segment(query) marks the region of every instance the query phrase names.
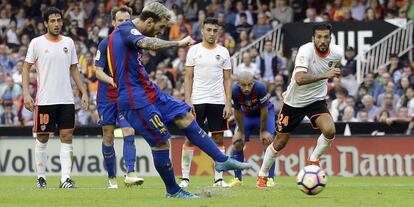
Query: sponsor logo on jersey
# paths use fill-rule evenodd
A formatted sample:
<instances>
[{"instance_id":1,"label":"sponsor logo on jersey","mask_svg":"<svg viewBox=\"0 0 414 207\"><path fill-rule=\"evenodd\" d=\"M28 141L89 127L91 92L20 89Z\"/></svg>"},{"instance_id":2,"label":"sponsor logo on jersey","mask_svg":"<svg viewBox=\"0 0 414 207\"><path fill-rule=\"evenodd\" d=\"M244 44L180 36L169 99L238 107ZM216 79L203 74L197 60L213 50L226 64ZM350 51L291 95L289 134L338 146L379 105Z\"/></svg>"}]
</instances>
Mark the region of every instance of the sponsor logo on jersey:
<instances>
[{"instance_id":1,"label":"sponsor logo on jersey","mask_svg":"<svg viewBox=\"0 0 414 207\"><path fill-rule=\"evenodd\" d=\"M95 58L96 61L99 61L100 60L100 56L101 54L99 50L97 50Z\"/></svg>"}]
</instances>

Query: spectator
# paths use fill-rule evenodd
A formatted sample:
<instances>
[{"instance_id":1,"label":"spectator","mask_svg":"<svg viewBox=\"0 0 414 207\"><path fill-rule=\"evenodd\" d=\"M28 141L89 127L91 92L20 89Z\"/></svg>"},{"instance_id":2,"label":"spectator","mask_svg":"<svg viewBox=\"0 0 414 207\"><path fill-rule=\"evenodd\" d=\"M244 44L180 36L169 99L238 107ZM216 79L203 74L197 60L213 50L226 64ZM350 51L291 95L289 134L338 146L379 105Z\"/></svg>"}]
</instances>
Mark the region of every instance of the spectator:
<instances>
[{"instance_id":1,"label":"spectator","mask_svg":"<svg viewBox=\"0 0 414 207\"><path fill-rule=\"evenodd\" d=\"M379 95L377 91L379 90L376 88L380 87L374 81L374 73L367 73L364 78L363 82L359 85L362 86L363 86L367 89L367 93L372 96L375 97L378 95Z\"/></svg>"},{"instance_id":2,"label":"spectator","mask_svg":"<svg viewBox=\"0 0 414 207\"><path fill-rule=\"evenodd\" d=\"M372 121L373 120L379 115L380 111L380 109L374 104L374 100L372 96L368 95L365 95L362 99L362 103L364 106L363 110L362 110L359 112L357 117L360 119L362 118L359 118L362 111L367 111L368 113L368 119Z\"/></svg>"},{"instance_id":3,"label":"spectator","mask_svg":"<svg viewBox=\"0 0 414 207\"><path fill-rule=\"evenodd\" d=\"M402 95L403 95L406 89L410 87L410 83L407 77L402 77L404 78L401 78L399 83L397 89L396 93L401 96Z\"/></svg>"},{"instance_id":4,"label":"spectator","mask_svg":"<svg viewBox=\"0 0 414 207\"><path fill-rule=\"evenodd\" d=\"M283 89L281 86L277 86L273 89L275 90L271 92L271 98L268 100L273 104L275 111L279 111L281 108L283 104L283 98L282 94L284 90Z\"/></svg>"},{"instance_id":5,"label":"spectator","mask_svg":"<svg viewBox=\"0 0 414 207\"><path fill-rule=\"evenodd\" d=\"M379 117L377 121L381 122L385 122L391 117L388 111L387 110L383 110L382 112L381 110Z\"/></svg>"},{"instance_id":6,"label":"spectator","mask_svg":"<svg viewBox=\"0 0 414 207\"><path fill-rule=\"evenodd\" d=\"M22 72L23 64L23 60L19 60L16 64L14 69L13 72L12 77L15 83L21 85L22 83Z\"/></svg>"},{"instance_id":7,"label":"spectator","mask_svg":"<svg viewBox=\"0 0 414 207\"><path fill-rule=\"evenodd\" d=\"M249 53L248 52L244 52L246 53L243 53L243 63L237 66L236 70L234 72L236 75L240 73L245 71L250 73L253 74L256 79L260 79L260 72L255 64L251 62L251 57Z\"/></svg>"},{"instance_id":8,"label":"spectator","mask_svg":"<svg viewBox=\"0 0 414 207\"><path fill-rule=\"evenodd\" d=\"M169 38L169 40L180 40L187 36L192 34L191 31L192 33L191 25L185 22L184 16L182 14L178 14L180 15L177 15L177 20L175 24L170 27Z\"/></svg>"},{"instance_id":9,"label":"spectator","mask_svg":"<svg viewBox=\"0 0 414 207\"><path fill-rule=\"evenodd\" d=\"M198 5L196 0L185 0L183 7L183 14L189 22L192 22L197 20L198 11L199 11Z\"/></svg>"},{"instance_id":10,"label":"spectator","mask_svg":"<svg viewBox=\"0 0 414 207\"><path fill-rule=\"evenodd\" d=\"M340 121L344 122L348 122L347 123L351 122L355 122L359 121L355 118L355 112L353 107L349 106L347 106L346 108L345 106L343 117L342 115L342 120Z\"/></svg>"},{"instance_id":11,"label":"spectator","mask_svg":"<svg viewBox=\"0 0 414 207\"><path fill-rule=\"evenodd\" d=\"M225 18L225 14L224 12L220 12L216 15L218 15L217 20L218 18L218 23L223 26L225 32L231 34L231 35L233 38L237 36L236 29L236 27L231 23L226 23Z\"/></svg>"},{"instance_id":12,"label":"spectator","mask_svg":"<svg viewBox=\"0 0 414 207\"><path fill-rule=\"evenodd\" d=\"M410 85L414 85L414 76L412 67L409 63L405 63L403 64L402 73L402 77L404 77L408 78Z\"/></svg>"},{"instance_id":13,"label":"spectator","mask_svg":"<svg viewBox=\"0 0 414 207\"><path fill-rule=\"evenodd\" d=\"M397 122L410 122L412 119L413 118L409 115L407 107L402 107L398 109L398 114L394 115L396 116L390 116L392 117L386 120L387 124L391 125L392 123Z\"/></svg>"},{"instance_id":14,"label":"spectator","mask_svg":"<svg viewBox=\"0 0 414 207\"><path fill-rule=\"evenodd\" d=\"M384 10L383 6L379 3L379 0L371 0L370 3L371 8L373 8L375 12L375 15L376 19L382 19L384 16Z\"/></svg>"},{"instance_id":15,"label":"spectator","mask_svg":"<svg viewBox=\"0 0 414 207\"><path fill-rule=\"evenodd\" d=\"M317 14L315 8L308 8L306 11L306 17L307 17L304 21L305 23L316 22L321 22L324 20L321 17L317 16Z\"/></svg>"},{"instance_id":16,"label":"spectator","mask_svg":"<svg viewBox=\"0 0 414 207\"><path fill-rule=\"evenodd\" d=\"M251 43L249 36L249 33L246 31L241 31L240 35L239 36L238 43L236 45L236 51L238 51L243 48L247 46Z\"/></svg>"},{"instance_id":17,"label":"spectator","mask_svg":"<svg viewBox=\"0 0 414 207\"><path fill-rule=\"evenodd\" d=\"M271 18L281 24L289 23L293 21L293 12L292 8L288 5L288 1L286 0L275 0L276 4L276 6L275 8L271 10Z\"/></svg>"},{"instance_id":18,"label":"spectator","mask_svg":"<svg viewBox=\"0 0 414 207\"><path fill-rule=\"evenodd\" d=\"M18 124L18 119L17 115L13 112L12 108L13 104L13 101L11 96L7 96L9 97L4 97L3 102L2 100L3 112L0 116L0 125L5 126L17 126Z\"/></svg>"},{"instance_id":19,"label":"spectator","mask_svg":"<svg viewBox=\"0 0 414 207\"><path fill-rule=\"evenodd\" d=\"M346 106L347 106L346 101L347 94L346 90L340 89L338 90L336 90L335 93L336 98L333 101L332 99L331 108L328 110L331 112L335 111L337 115L336 117L333 117L334 121L337 121L342 119L343 113Z\"/></svg>"},{"instance_id":20,"label":"spectator","mask_svg":"<svg viewBox=\"0 0 414 207\"><path fill-rule=\"evenodd\" d=\"M409 111L410 116L414 117L414 88L413 86L406 88L404 95L402 96L401 97L396 107L399 108L403 107L407 107Z\"/></svg>"},{"instance_id":21,"label":"spectator","mask_svg":"<svg viewBox=\"0 0 414 207\"><path fill-rule=\"evenodd\" d=\"M393 116L396 115L396 107L395 109L396 104L393 103L394 94L392 93L386 92L383 96L383 102L381 107L381 111L387 111L389 115Z\"/></svg>"},{"instance_id":22,"label":"spectator","mask_svg":"<svg viewBox=\"0 0 414 207\"><path fill-rule=\"evenodd\" d=\"M261 79L266 85L269 92L273 91L274 87L274 82L275 78L274 78L278 73L277 68L278 62L277 57L274 52L273 50L272 41L268 39L265 43L264 47L265 49L260 60L260 67L259 65Z\"/></svg>"},{"instance_id":23,"label":"spectator","mask_svg":"<svg viewBox=\"0 0 414 207\"><path fill-rule=\"evenodd\" d=\"M391 81L390 81L385 84L385 88L384 92L379 95L376 102L379 107L383 107L385 106L386 98L387 98L386 95L389 94L392 96L391 99L391 107L396 106L399 101L399 97L397 94L393 94L395 93L395 84Z\"/></svg>"},{"instance_id":24,"label":"spectator","mask_svg":"<svg viewBox=\"0 0 414 207\"><path fill-rule=\"evenodd\" d=\"M13 101L17 100L20 95L21 97L22 93L22 87L18 84L14 83L14 81L11 75L7 75L6 78L6 87L4 87L0 88L0 99L6 99L3 97L11 97Z\"/></svg>"},{"instance_id":25,"label":"spectator","mask_svg":"<svg viewBox=\"0 0 414 207\"><path fill-rule=\"evenodd\" d=\"M389 73L391 74L392 78L395 83L399 82L402 76L402 72L400 63L400 59L397 54L390 54L389 60L390 62L390 64L387 68Z\"/></svg>"},{"instance_id":26,"label":"spectator","mask_svg":"<svg viewBox=\"0 0 414 207\"><path fill-rule=\"evenodd\" d=\"M233 27L235 26L236 16L236 12L234 12L233 7L232 0L225 0L224 3L224 8L223 12L225 16L225 23L233 25Z\"/></svg>"},{"instance_id":27,"label":"spectator","mask_svg":"<svg viewBox=\"0 0 414 207\"><path fill-rule=\"evenodd\" d=\"M179 48L177 51L177 58L176 58L172 61L172 65L175 70L176 70L177 74L183 74L185 69L185 65L186 57L187 52L185 48Z\"/></svg>"},{"instance_id":28,"label":"spectator","mask_svg":"<svg viewBox=\"0 0 414 207\"><path fill-rule=\"evenodd\" d=\"M245 13L241 13L243 14L240 14L240 24L236 26L236 33L239 34L238 37L242 31L246 31L249 35L252 28L252 25L247 22L247 17Z\"/></svg>"},{"instance_id":29,"label":"spectator","mask_svg":"<svg viewBox=\"0 0 414 207\"><path fill-rule=\"evenodd\" d=\"M377 20L377 17L375 11L372 7L368 7L370 8L367 8L365 12L363 21L365 22L369 22L372 21Z\"/></svg>"},{"instance_id":30,"label":"spectator","mask_svg":"<svg viewBox=\"0 0 414 207\"><path fill-rule=\"evenodd\" d=\"M81 28L85 28L85 21L87 18L86 14L83 7L83 3L81 1L80 3L76 2L77 3L68 4L70 5L64 16L64 18L69 20L71 23L74 19L75 20L78 22L78 26Z\"/></svg>"},{"instance_id":31,"label":"spectator","mask_svg":"<svg viewBox=\"0 0 414 207\"><path fill-rule=\"evenodd\" d=\"M205 12L204 10L199 10L198 13L198 21L193 23L192 28L192 34L194 39L198 42L202 40L202 36L201 31L203 23L206 17Z\"/></svg>"},{"instance_id":32,"label":"spectator","mask_svg":"<svg viewBox=\"0 0 414 207\"><path fill-rule=\"evenodd\" d=\"M352 14L352 18L356 20L361 21L364 19L364 14L367 8L366 0L352 0L351 2L350 9Z\"/></svg>"},{"instance_id":33,"label":"spectator","mask_svg":"<svg viewBox=\"0 0 414 207\"><path fill-rule=\"evenodd\" d=\"M238 0L236 3L236 8L237 12L234 24L236 27L242 24L242 16L246 17L246 22L250 25L254 25L254 23L252 15L250 11L249 10L245 10L245 8L242 1Z\"/></svg>"},{"instance_id":34,"label":"spectator","mask_svg":"<svg viewBox=\"0 0 414 207\"><path fill-rule=\"evenodd\" d=\"M258 15L258 19L257 24L254 25L250 34L251 39L255 40L263 36L273 29L271 25L267 23L267 18L265 14L263 13L259 13Z\"/></svg>"},{"instance_id":35,"label":"spectator","mask_svg":"<svg viewBox=\"0 0 414 207\"><path fill-rule=\"evenodd\" d=\"M342 10L343 10L343 14L342 21L345 22L352 22L356 21L352 16L352 12L350 8L346 7L343 7Z\"/></svg>"},{"instance_id":36,"label":"spectator","mask_svg":"<svg viewBox=\"0 0 414 207\"><path fill-rule=\"evenodd\" d=\"M1 67L5 70L6 73L10 73L12 70L14 66L14 64L10 57L9 53L10 53L9 49L6 45L2 44L0 46L0 63Z\"/></svg>"},{"instance_id":37,"label":"spectator","mask_svg":"<svg viewBox=\"0 0 414 207\"><path fill-rule=\"evenodd\" d=\"M363 109L364 110L361 110L358 114L357 118L358 122L372 122L373 120L369 118L367 110Z\"/></svg>"}]
</instances>

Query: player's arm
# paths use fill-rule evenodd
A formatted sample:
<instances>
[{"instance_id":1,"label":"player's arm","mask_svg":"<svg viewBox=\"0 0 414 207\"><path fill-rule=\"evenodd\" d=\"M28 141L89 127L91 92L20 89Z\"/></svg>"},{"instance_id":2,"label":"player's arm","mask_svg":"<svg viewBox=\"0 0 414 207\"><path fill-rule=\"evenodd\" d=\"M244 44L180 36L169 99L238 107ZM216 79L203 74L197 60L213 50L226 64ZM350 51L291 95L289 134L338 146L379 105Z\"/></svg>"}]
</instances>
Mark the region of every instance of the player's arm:
<instances>
[{"instance_id":1,"label":"player's arm","mask_svg":"<svg viewBox=\"0 0 414 207\"><path fill-rule=\"evenodd\" d=\"M191 99L193 83L193 78L194 66L185 66L185 72L184 83L185 101L187 104L192 105Z\"/></svg>"},{"instance_id":2,"label":"player's arm","mask_svg":"<svg viewBox=\"0 0 414 207\"><path fill-rule=\"evenodd\" d=\"M237 125L239 129L238 129L241 134L244 135L245 133L244 123L243 118L243 112L239 109L235 108L234 113L234 117Z\"/></svg>"},{"instance_id":3,"label":"player's arm","mask_svg":"<svg viewBox=\"0 0 414 207\"><path fill-rule=\"evenodd\" d=\"M268 108L266 105L265 107L261 107L260 110L260 132L262 132L266 131L266 125L268 117Z\"/></svg>"},{"instance_id":4,"label":"player's arm","mask_svg":"<svg viewBox=\"0 0 414 207\"><path fill-rule=\"evenodd\" d=\"M22 70L22 80L23 92L24 104L25 108L32 112L33 111L34 103L32 98L30 94L29 88L30 76L30 70L33 64L25 61L24 62Z\"/></svg>"},{"instance_id":5,"label":"player's arm","mask_svg":"<svg viewBox=\"0 0 414 207\"><path fill-rule=\"evenodd\" d=\"M223 80L225 95L226 100L225 104L225 108L223 112L223 118L227 119L230 118L231 114L231 109L232 91L232 87L231 70L223 70Z\"/></svg>"},{"instance_id":6,"label":"player's arm","mask_svg":"<svg viewBox=\"0 0 414 207\"><path fill-rule=\"evenodd\" d=\"M316 75L314 75L307 73L307 68L302 67L298 67L294 69L296 70L300 70L296 72L294 76L295 80L298 85L304 85L319 81L325 79L331 79L331 78L340 76L341 72L339 68L334 68L324 73Z\"/></svg>"},{"instance_id":7,"label":"player's arm","mask_svg":"<svg viewBox=\"0 0 414 207\"><path fill-rule=\"evenodd\" d=\"M80 73L78 70L77 64L72 64L70 67L70 74L72 78L75 82L79 90L81 91L82 95L82 102L81 104L84 110L88 109L89 104L89 100L88 93L80 75Z\"/></svg>"},{"instance_id":8,"label":"player's arm","mask_svg":"<svg viewBox=\"0 0 414 207\"><path fill-rule=\"evenodd\" d=\"M103 70L103 68L95 65L95 74L97 79L108 84L113 85L111 86L116 87L116 83L115 85L113 78L107 75Z\"/></svg>"},{"instance_id":9,"label":"player's arm","mask_svg":"<svg viewBox=\"0 0 414 207\"><path fill-rule=\"evenodd\" d=\"M187 37L179 41L168 41L153 37L145 37L136 42L136 46L139 48L151 50L155 50L166 49L176 47L184 47L189 46L195 43L195 41L189 36L187 36Z\"/></svg>"}]
</instances>

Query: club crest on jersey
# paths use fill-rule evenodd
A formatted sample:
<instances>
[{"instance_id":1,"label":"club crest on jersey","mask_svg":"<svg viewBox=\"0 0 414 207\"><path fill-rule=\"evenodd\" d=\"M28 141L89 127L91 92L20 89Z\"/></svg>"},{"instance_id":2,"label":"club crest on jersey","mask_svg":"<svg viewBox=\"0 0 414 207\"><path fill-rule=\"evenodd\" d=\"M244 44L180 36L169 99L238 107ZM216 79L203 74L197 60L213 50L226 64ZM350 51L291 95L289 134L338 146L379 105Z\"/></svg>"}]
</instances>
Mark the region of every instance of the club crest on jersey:
<instances>
[{"instance_id":1,"label":"club crest on jersey","mask_svg":"<svg viewBox=\"0 0 414 207\"><path fill-rule=\"evenodd\" d=\"M299 62L302 63L304 63L304 56L300 56L299 58Z\"/></svg>"},{"instance_id":2,"label":"club crest on jersey","mask_svg":"<svg viewBox=\"0 0 414 207\"><path fill-rule=\"evenodd\" d=\"M140 35L141 33L136 29L131 29L130 33L131 31L131 34L136 35Z\"/></svg>"},{"instance_id":3,"label":"club crest on jersey","mask_svg":"<svg viewBox=\"0 0 414 207\"><path fill-rule=\"evenodd\" d=\"M64 47L63 50L66 55L68 52L68 48L66 47Z\"/></svg>"},{"instance_id":4,"label":"club crest on jersey","mask_svg":"<svg viewBox=\"0 0 414 207\"><path fill-rule=\"evenodd\" d=\"M100 56L101 54L99 50L97 50L95 58L96 61L99 61L100 60Z\"/></svg>"},{"instance_id":5,"label":"club crest on jersey","mask_svg":"<svg viewBox=\"0 0 414 207\"><path fill-rule=\"evenodd\" d=\"M329 61L328 64L329 67L332 67L333 63L333 61Z\"/></svg>"},{"instance_id":6,"label":"club crest on jersey","mask_svg":"<svg viewBox=\"0 0 414 207\"><path fill-rule=\"evenodd\" d=\"M43 126L42 124L40 128L42 132L43 131L46 129L46 125L43 124Z\"/></svg>"},{"instance_id":7,"label":"club crest on jersey","mask_svg":"<svg viewBox=\"0 0 414 207\"><path fill-rule=\"evenodd\" d=\"M220 61L221 57L220 55L216 55L216 60L219 61Z\"/></svg>"}]
</instances>

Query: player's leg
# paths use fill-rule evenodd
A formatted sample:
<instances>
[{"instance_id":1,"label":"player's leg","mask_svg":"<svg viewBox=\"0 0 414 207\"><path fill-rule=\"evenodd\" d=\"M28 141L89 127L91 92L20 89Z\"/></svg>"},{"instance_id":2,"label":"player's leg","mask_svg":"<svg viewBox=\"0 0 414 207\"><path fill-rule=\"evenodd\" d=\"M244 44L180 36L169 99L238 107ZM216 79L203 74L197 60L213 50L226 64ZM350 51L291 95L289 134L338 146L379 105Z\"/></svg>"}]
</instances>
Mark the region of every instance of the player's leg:
<instances>
[{"instance_id":1,"label":"player's leg","mask_svg":"<svg viewBox=\"0 0 414 207\"><path fill-rule=\"evenodd\" d=\"M248 118L244 118L244 120L245 136L243 137L239 130L236 131L232 139L232 142L233 148L231 157L236 160L240 162L244 162L244 149L245 143L246 138L248 138L250 134L250 129L249 124L250 122L246 119ZM233 179L229 183L231 187L238 187L242 185L242 171L240 170L235 170L234 173L235 174Z\"/></svg>"},{"instance_id":2,"label":"player's leg","mask_svg":"<svg viewBox=\"0 0 414 207\"><path fill-rule=\"evenodd\" d=\"M281 109L278 116L276 123L277 126L276 131L276 137L270 145L266 149L264 156L262 165L257 179L257 187L261 189L267 188L267 181L270 169L275 162L276 157L280 154L281 150L285 147L288 142L289 138L289 132L293 131L299 124L302 120L306 114L306 111L302 108L295 108L288 105L284 104Z\"/></svg>"},{"instance_id":3,"label":"player's leg","mask_svg":"<svg viewBox=\"0 0 414 207\"><path fill-rule=\"evenodd\" d=\"M266 131L273 135L274 137L275 129L275 114L274 109L272 106L268 111L268 119L266 123ZM275 163L274 161L269 170L267 185L267 187L272 187L276 184L274 183L275 169ZM266 152L266 150L270 143L262 143L264 148L264 155Z\"/></svg>"},{"instance_id":4,"label":"player's leg","mask_svg":"<svg viewBox=\"0 0 414 207\"><path fill-rule=\"evenodd\" d=\"M144 179L140 177L139 178L136 172L135 173L136 156L135 135L135 131L125 118L121 115L119 115L118 118L119 127L121 127L124 142L123 147L123 154L125 165L127 171L127 175L125 177L124 182L127 186L136 185L142 185L144 181Z\"/></svg>"},{"instance_id":5,"label":"player's leg","mask_svg":"<svg viewBox=\"0 0 414 207\"><path fill-rule=\"evenodd\" d=\"M99 123L102 127L103 135L102 149L102 153L104 160L104 166L107 171L108 175L108 188L118 188L116 177L116 155L114 147L114 133L116 118L116 103L97 103L98 114L100 118Z\"/></svg>"},{"instance_id":6,"label":"player's leg","mask_svg":"<svg viewBox=\"0 0 414 207\"><path fill-rule=\"evenodd\" d=\"M317 144L314 150L309 159L309 164L319 165L319 159L331 145L335 136L336 131L335 126L333 119L328 110L324 101L318 101L311 105L309 110L310 112L308 115L314 128L319 128L322 132L317 141Z\"/></svg>"},{"instance_id":7,"label":"player's leg","mask_svg":"<svg viewBox=\"0 0 414 207\"><path fill-rule=\"evenodd\" d=\"M181 180L182 180L179 185L181 187L188 187L189 185L190 179L189 181L190 175L191 165L194 152L194 146L186 137L182 148L181 167L182 172L182 176ZM201 126L203 125L206 118L206 104L195 104L194 107L196 118L197 123Z\"/></svg>"},{"instance_id":8,"label":"player's leg","mask_svg":"<svg viewBox=\"0 0 414 207\"><path fill-rule=\"evenodd\" d=\"M47 188L46 178L47 158L47 145L49 137L49 134L54 133L56 123L54 110L51 108L54 106L34 106L34 122L33 131L36 135L35 150L35 156L36 170L38 175L37 182L37 188Z\"/></svg>"},{"instance_id":9,"label":"player's leg","mask_svg":"<svg viewBox=\"0 0 414 207\"><path fill-rule=\"evenodd\" d=\"M156 105L157 109L161 112L166 123L167 122L174 121L178 128L180 128L191 142L209 155L214 161L219 162L219 166L216 165L216 169L220 171L232 170L237 169L243 169L250 168L251 165L244 163L240 163L233 159L229 159L226 155L220 152L216 145L203 129L197 124L194 117L190 111L191 107L181 101L179 101L168 95L162 93L158 99Z\"/></svg>"},{"instance_id":10,"label":"player's leg","mask_svg":"<svg viewBox=\"0 0 414 207\"><path fill-rule=\"evenodd\" d=\"M195 198L196 196L181 189L176 182L173 169L171 160L169 156L169 150L170 146L168 141L170 137L170 133L166 127L164 120L162 116L158 110L154 105L149 105L145 107L137 110L120 111L120 113L137 132L140 133L151 147L153 156L154 165L157 171L160 175L166 187L167 197Z\"/></svg>"},{"instance_id":11,"label":"player's leg","mask_svg":"<svg viewBox=\"0 0 414 207\"><path fill-rule=\"evenodd\" d=\"M228 124L227 119L224 119L223 116L224 105L220 104L207 104L206 113L209 131L212 133L212 137L217 146L222 153L225 154L225 148L223 138L224 140L224 131L228 129ZM223 179L223 172L219 172L215 170L214 171L214 182L213 186L216 187L230 187ZM201 126L199 122L198 122L200 126Z\"/></svg>"},{"instance_id":12,"label":"player's leg","mask_svg":"<svg viewBox=\"0 0 414 207\"><path fill-rule=\"evenodd\" d=\"M61 183L60 188L74 188L75 186L73 181L70 177L70 174L72 167L73 148L72 141L74 128L75 116L75 109L74 104L63 104L61 105L57 105L56 119L56 123L59 129L61 144L60 152L61 170Z\"/></svg>"}]
</instances>

